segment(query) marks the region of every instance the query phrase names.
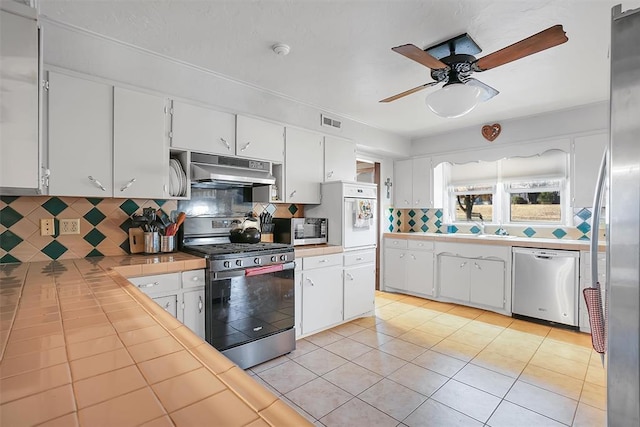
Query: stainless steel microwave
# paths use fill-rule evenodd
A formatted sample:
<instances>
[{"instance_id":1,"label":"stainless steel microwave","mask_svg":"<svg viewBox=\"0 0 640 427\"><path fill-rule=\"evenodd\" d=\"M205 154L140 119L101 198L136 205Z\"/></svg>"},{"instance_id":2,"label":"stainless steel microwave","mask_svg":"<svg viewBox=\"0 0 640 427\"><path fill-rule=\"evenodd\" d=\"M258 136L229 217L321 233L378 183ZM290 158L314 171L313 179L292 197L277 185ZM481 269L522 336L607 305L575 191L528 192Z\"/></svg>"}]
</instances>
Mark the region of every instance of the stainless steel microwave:
<instances>
[{"instance_id":1,"label":"stainless steel microwave","mask_svg":"<svg viewBox=\"0 0 640 427\"><path fill-rule=\"evenodd\" d=\"M288 219L280 218L273 218L274 228L274 241L280 243L285 243L295 245L325 244L328 240L328 218L292 218Z\"/></svg>"}]
</instances>

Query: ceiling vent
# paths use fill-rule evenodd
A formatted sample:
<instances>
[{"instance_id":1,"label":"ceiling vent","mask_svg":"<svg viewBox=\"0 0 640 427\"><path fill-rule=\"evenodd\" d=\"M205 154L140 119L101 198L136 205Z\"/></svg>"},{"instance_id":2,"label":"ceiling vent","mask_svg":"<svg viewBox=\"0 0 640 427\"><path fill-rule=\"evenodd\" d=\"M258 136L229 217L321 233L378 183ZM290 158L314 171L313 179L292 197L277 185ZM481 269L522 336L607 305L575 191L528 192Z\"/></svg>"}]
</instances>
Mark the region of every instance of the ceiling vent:
<instances>
[{"instance_id":1,"label":"ceiling vent","mask_svg":"<svg viewBox=\"0 0 640 427\"><path fill-rule=\"evenodd\" d=\"M325 127L329 127L333 128L337 130L341 130L342 122L338 120L334 119L331 118L322 114L321 117L321 125Z\"/></svg>"}]
</instances>

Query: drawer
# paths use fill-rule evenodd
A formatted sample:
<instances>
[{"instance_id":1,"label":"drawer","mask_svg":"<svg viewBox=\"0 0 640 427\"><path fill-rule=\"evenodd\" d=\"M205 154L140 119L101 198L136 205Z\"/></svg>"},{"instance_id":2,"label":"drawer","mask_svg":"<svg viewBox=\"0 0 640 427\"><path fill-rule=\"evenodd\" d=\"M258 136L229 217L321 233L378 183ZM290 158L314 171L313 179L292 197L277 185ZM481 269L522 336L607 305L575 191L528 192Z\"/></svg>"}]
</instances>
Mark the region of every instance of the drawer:
<instances>
[{"instance_id":1,"label":"drawer","mask_svg":"<svg viewBox=\"0 0 640 427\"><path fill-rule=\"evenodd\" d=\"M385 248L397 248L402 249L407 248L407 242L409 242L405 239L385 238L384 240L384 244Z\"/></svg>"},{"instance_id":2,"label":"drawer","mask_svg":"<svg viewBox=\"0 0 640 427\"><path fill-rule=\"evenodd\" d=\"M432 251L434 248L434 241L432 240L408 240L408 248L411 249L423 250Z\"/></svg>"},{"instance_id":3,"label":"drawer","mask_svg":"<svg viewBox=\"0 0 640 427\"><path fill-rule=\"evenodd\" d=\"M344 253L344 266L359 265L357 264L375 263L375 250L369 251L350 253Z\"/></svg>"},{"instance_id":4,"label":"drawer","mask_svg":"<svg viewBox=\"0 0 640 427\"><path fill-rule=\"evenodd\" d=\"M189 288L200 287L205 285L205 270L192 270L190 271L186 271L182 272L182 288L186 289Z\"/></svg>"},{"instance_id":5,"label":"drawer","mask_svg":"<svg viewBox=\"0 0 640 427\"><path fill-rule=\"evenodd\" d=\"M303 258L302 261L303 270L307 270L312 269L338 265L338 266L342 266L343 258L342 252L337 254L325 255L321 256L307 257Z\"/></svg>"},{"instance_id":6,"label":"drawer","mask_svg":"<svg viewBox=\"0 0 640 427\"><path fill-rule=\"evenodd\" d=\"M153 294L164 293L172 291L179 290L181 286L181 278L180 273L173 273L169 274L155 275L127 279L142 291L147 294Z\"/></svg>"},{"instance_id":7,"label":"drawer","mask_svg":"<svg viewBox=\"0 0 640 427\"><path fill-rule=\"evenodd\" d=\"M177 317L177 295L170 295L161 297L153 298L153 301L159 305L174 317Z\"/></svg>"}]
</instances>

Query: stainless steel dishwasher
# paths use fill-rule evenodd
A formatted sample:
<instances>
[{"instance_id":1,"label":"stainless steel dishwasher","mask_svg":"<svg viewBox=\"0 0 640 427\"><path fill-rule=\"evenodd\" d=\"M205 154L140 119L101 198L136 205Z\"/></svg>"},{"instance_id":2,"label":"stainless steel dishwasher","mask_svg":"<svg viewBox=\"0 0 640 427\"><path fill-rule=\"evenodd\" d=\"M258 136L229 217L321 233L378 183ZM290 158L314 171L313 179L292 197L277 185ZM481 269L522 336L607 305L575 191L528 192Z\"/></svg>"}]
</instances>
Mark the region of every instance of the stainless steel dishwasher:
<instances>
[{"instance_id":1,"label":"stainless steel dishwasher","mask_svg":"<svg viewBox=\"0 0 640 427\"><path fill-rule=\"evenodd\" d=\"M578 326L579 269L578 267L579 251L571 251L536 249L514 247L512 251L513 255L513 277L512 313L559 323L572 326Z\"/></svg>"}]
</instances>

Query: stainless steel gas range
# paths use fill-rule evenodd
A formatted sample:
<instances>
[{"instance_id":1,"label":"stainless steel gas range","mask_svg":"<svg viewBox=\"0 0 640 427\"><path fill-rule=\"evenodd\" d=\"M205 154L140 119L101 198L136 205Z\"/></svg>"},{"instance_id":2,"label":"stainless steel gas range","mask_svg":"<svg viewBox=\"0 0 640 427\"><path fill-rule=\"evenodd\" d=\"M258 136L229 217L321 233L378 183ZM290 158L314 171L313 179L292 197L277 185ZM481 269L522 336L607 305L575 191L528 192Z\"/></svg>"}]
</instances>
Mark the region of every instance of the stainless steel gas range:
<instances>
[{"instance_id":1,"label":"stainless steel gas range","mask_svg":"<svg viewBox=\"0 0 640 427\"><path fill-rule=\"evenodd\" d=\"M272 243L229 243L230 218L195 217L185 219L185 230L182 251L207 258L205 297L205 340L220 351L240 367L244 369L293 351L295 347L294 314L294 251L291 245Z\"/></svg>"}]
</instances>

